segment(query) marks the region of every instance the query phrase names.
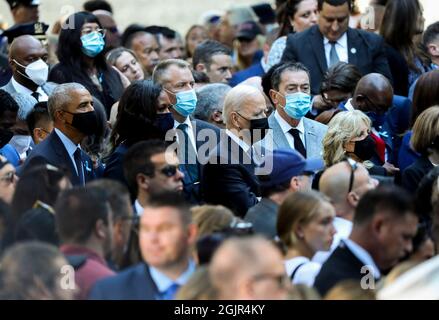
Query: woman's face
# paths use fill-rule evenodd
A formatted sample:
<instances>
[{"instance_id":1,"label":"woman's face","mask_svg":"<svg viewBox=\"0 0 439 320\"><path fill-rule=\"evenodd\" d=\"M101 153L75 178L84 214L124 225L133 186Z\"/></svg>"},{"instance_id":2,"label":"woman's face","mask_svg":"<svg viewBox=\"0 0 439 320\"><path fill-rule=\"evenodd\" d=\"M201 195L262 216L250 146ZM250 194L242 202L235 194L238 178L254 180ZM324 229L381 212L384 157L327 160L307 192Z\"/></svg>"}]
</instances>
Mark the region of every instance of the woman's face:
<instances>
[{"instance_id":1,"label":"woman's face","mask_svg":"<svg viewBox=\"0 0 439 320\"><path fill-rule=\"evenodd\" d=\"M301 226L301 234L298 238L303 240L307 245L314 253L318 251L328 251L330 248L333 241L334 235L336 231L333 225L333 221L335 217L335 210L332 205L328 202L322 201L318 207L317 212L312 220L305 225Z\"/></svg>"},{"instance_id":2,"label":"woman's face","mask_svg":"<svg viewBox=\"0 0 439 320\"><path fill-rule=\"evenodd\" d=\"M170 112L169 107L171 103L167 94L165 90L162 90L158 99L158 108L157 113L159 114L168 113Z\"/></svg>"},{"instance_id":3,"label":"woman's face","mask_svg":"<svg viewBox=\"0 0 439 320\"><path fill-rule=\"evenodd\" d=\"M351 137L351 139L346 143L344 147L345 151L349 153L353 153L355 148L355 142L364 140L369 134L370 131L366 123L362 122L361 126L360 127L360 131L359 135Z\"/></svg>"},{"instance_id":4,"label":"woman's face","mask_svg":"<svg viewBox=\"0 0 439 320\"><path fill-rule=\"evenodd\" d=\"M116 68L124 74L129 80L131 82L138 80L143 80L144 78L144 73L141 67L136 58L129 53L130 52L124 51L119 57L116 61L115 64Z\"/></svg>"},{"instance_id":5,"label":"woman's face","mask_svg":"<svg viewBox=\"0 0 439 320\"><path fill-rule=\"evenodd\" d=\"M15 191L16 185L18 178L17 179L15 168L10 164L5 164L0 170L0 199L4 201L9 204L12 202L12 199ZM3 157L2 160L4 159Z\"/></svg>"},{"instance_id":6,"label":"woman's face","mask_svg":"<svg viewBox=\"0 0 439 320\"><path fill-rule=\"evenodd\" d=\"M208 39L208 35L206 30L204 28L200 27L194 27L190 32L187 39L187 48L190 55L191 56L193 56L196 46L202 42Z\"/></svg>"},{"instance_id":7,"label":"woman's face","mask_svg":"<svg viewBox=\"0 0 439 320\"><path fill-rule=\"evenodd\" d=\"M317 1L315 0L304 0L299 3L297 11L291 21L293 27L295 32L301 32L314 25L317 23L318 18Z\"/></svg>"}]
</instances>

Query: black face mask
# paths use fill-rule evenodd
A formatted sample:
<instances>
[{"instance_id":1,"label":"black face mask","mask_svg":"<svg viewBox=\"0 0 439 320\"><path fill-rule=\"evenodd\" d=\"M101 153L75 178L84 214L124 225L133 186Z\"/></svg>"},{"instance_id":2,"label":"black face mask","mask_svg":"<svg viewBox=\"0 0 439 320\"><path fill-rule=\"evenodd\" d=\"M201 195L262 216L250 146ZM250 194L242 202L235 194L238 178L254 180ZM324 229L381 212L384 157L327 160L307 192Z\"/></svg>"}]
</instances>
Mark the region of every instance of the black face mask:
<instances>
[{"instance_id":1,"label":"black face mask","mask_svg":"<svg viewBox=\"0 0 439 320\"><path fill-rule=\"evenodd\" d=\"M7 129L4 129L0 128L0 148L3 148L12 138L14 134L13 133L13 132Z\"/></svg>"},{"instance_id":2,"label":"black face mask","mask_svg":"<svg viewBox=\"0 0 439 320\"><path fill-rule=\"evenodd\" d=\"M97 116L95 111L93 111L82 113L73 113L66 111L64 111L73 115L72 123L71 124L73 127L77 129L84 134L88 136L95 134L96 134L98 127L98 121Z\"/></svg>"},{"instance_id":3,"label":"black face mask","mask_svg":"<svg viewBox=\"0 0 439 320\"><path fill-rule=\"evenodd\" d=\"M154 123L162 135L165 135L167 131L172 129L174 125L174 119L171 112L168 113L156 114L156 119Z\"/></svg>"},{"instance_id":4,"label":"black face mask","mask_svg":"<svg viewBox=\"0 0 439 320\"><path fill-rule=\"evenodd\" d=\"M254 143L258 141L260 136L260 140L264 139L266 132L269 128L268 119L266 118L262 118L260 119L251 119L250 122L250 129L252 137L252 143ZM255 133L258 132L257 134Z\"/></svg>"},{"instance_id":5,"label":"black face mask","mask_svg":"<svg viewBox=\"0 0 439 320\"><path fill-rule=\"evenodd\" d=\"M355 143L354 154L358 157L363 161L370 160L373 156L375 154L376 148L376 144L374 139L369 135L363 140L359 141L355 141Z\"/></svg>"}]
</instances>

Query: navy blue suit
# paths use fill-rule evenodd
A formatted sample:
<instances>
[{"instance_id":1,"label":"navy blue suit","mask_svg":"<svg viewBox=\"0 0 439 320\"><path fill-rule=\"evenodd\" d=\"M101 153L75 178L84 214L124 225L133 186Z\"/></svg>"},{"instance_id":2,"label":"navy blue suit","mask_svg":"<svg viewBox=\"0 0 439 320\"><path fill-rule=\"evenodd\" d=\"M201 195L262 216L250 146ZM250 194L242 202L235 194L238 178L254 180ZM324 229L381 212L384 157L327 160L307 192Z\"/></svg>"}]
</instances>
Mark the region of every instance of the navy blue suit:
<instances>
[{"instance_id":1,"label":"navy blue suit","mask_svg":"<svg viewBox=\"0 0 439 320\"><path fill-rule=\"evenodd\" d=\"M204 177L202 181L202 188L204 192L204 200L210 204L218 204L230 208L238 217L244 217L248 210L253 206L258 203L257 196L259 196L259 182L255 174L256 165L253 158L252 158L228 136L225 133L221 135L221 140L217 147L212 151L209 161L204 167Z\"/></svg>"},{"instance_id":2,"label":"navy blue suit","mask_svg":"<svg viewBox=\"0 0 439 320\"><path fill-rule=\"evenodd\" d=\"M34 148L26 160L20 172L24 172L32 160L39 158L50 164L59 168L64 168L68 170L69 175L72 185L80 185L80 180L73 163L65 147L55 131L52 132L44 141L37 145ZM85 183L89 182L97 177L95 170L93 168L93 164L89 156L85 152L81 150L81 154Z\"/></svg>"},{"instance_id":3,"label":"navy blue suit","mask_svg":"<svg viewBox=\"0 0 439 320\"><path fill-rule=\"evenodd\" d=\"M158 294L158 290L150 274L148 266L143 262L121 272L118 275L106 278L97 282L91 290L88 299L91 300L157 300Z\"/></svg>"},{"instance_id":4,"label":"navy blue suit","mask_svg":"<svg viewBox=\"0 0 439 320\"><path fill-rule=\"evenodd\" d=\"M328 70L324 47L323 37L317 24L302 32L288 35L287 42L281 61L284 62L301 62L310 70L311 91L314 95L320 93L320 87L324 73ZM347 28L348 59L349 63L355 65L363 75L374 72L382 74L392 81L392 77L384 49L384 42L383 38L373 33L357 29Z\"/></svg>"},{"instance_id":5,"label":"navy blue suit","mask_svg":"<svg viewBox=\"0 0 439 320\"><path fill-rule=\"evenodd\" d=\"M106 164L104 172L103 177L119 181L125 185L127 185L123 170L123 159L128 149L122 142L115 150L114 150L105 162Z\"/></svg>"},{"instance_id":6,"label":"navy blue suit","mask_svg":"<svg viewBox=\"0 0 439 320\"><path fill-rule=\"evenodd\" d=\"M234 87L235 86L249 78L257 76L262 76L266 73L265 72L259 60L258 62L252 65L248 68L235 73L229 82L230 86Z\"/></svg>"}]
</instances>

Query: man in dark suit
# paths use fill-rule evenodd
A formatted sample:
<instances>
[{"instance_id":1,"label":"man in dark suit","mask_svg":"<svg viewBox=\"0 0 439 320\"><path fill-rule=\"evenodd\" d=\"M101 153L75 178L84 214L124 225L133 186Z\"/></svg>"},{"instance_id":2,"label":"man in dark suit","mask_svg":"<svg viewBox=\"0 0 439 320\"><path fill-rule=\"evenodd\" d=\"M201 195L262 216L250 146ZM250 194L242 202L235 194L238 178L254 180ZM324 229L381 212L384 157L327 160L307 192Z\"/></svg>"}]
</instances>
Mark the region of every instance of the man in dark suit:
<instances>
[{"instance_id":1,"label":"man in dark suit","mask_svg":"<svg viewBox=\"0 0 439 320\"><path fill-rule=\"evenodd\" d=\"M54 166L67 168L73 185L82 185L97 177L90 158L80 147L80 143L86 136L94 134L98 126L97 117L92 104L93 102L92 97L85 87L76 83L67 83L61 85L56 88L50 97L48 103L49 114L54 123L54 129L50 135L33 149L23 166L23 171L30 165L34 158L39 158Z\"/></svg>"},{"instance_id":2,"label":"man in dark suit","mask_svg":"<svg viewBox=\"0 0 439 320\"><path fill-rule=\"evenodd\" d=\"M175 140L174 147L177 149L181 165L181 170L184 174L184 192L188 200L194 204L200 204L202 200L200 185L202 178L202 165L199 157L205 156L202 151L209 145L213 148L217 143L219 136L219 129L215 126L203 121L197 119L193 120L190 117L195 110L197 102L197 98L193 88L195 82L189 64L185 61L177 59L167 59L158 64L153 73L153 81L161 85L165 91L169 100L170 110L174 119L174 131L166 135L166 140Z\"/></svg>"},{"instance_id":3,"label":"man in dark suit","mask_svg":"<svg viewBox=\"0 0 439 320\"><path fill-rule=\"evenodd\" d=\"M140 220L139 239L140 249L144 262L132 267L113 277L108 278L96 283L89 296L93 300L169 300L175 298L175 294L180 287L185 284L195 269L195 264L191 258L191 249L196 237L196 227L191 221L191 214L187 203L182 197L174 192L166 192L154 197L145 208Z\"/></svg>"},{"instance_id":4,"label":"man in dark suit","mask_svg":"<svg viewBox=\"0 0 439 320\"><path fill-rule=\"evenodd\" d=\"M347 280L356 280L363 290L375 289L376 281L381 277L381 273L388 271L403 258L412 251L412 239L416 234L417 230L418 218L413 210L409 195L403 190L396 188L386 188L382 187L368 192L363 196L358 205L355 212L352 232L348 239L342 240L339 246L322 266L320 271L316 278L314 285L323 297L329 290L342 281Z\"/></svg>"},{"instance_id":5,"label":"man in dark suit","mask_svg":"<svg viewBox=\"0 0 439 320\"><path fill-rule=\"evenodd\" d=\"M268 127L268 123L265 113L266 106L264 97L258 89L245 85L238 85L227 94L224 104L223 114L227 130L221 132L220 142L210 154L208 163L204 166L204 178L202 183L206 203L220 204L229 208L238 216L243 217L250 207L254 206L258 201L259 191L259 183L255 175L257 167L261 159L256 149L252 148L252 143L260 139Z\"/></svg>"},{"instance_id":6,"label":"man in dark suit","mask_svg":"<svg viewBox=\"0 0 439 320\"><path fill-rule=\"evenodd\" d=\"M310 71L311 77L311 90L312 94L319 94L323 75L329 67L340 61L347 62L356 65L363 75L373 72L381 73L390 80L392 79L388 63L384 50L384 40L379 36L373 33L351 28L348 27L351 3L350 0L318 0L319 19L318 24L302 32L287 36L287 44L282 57L282 62L302 62Z\"/></svg>"}]
</instances>

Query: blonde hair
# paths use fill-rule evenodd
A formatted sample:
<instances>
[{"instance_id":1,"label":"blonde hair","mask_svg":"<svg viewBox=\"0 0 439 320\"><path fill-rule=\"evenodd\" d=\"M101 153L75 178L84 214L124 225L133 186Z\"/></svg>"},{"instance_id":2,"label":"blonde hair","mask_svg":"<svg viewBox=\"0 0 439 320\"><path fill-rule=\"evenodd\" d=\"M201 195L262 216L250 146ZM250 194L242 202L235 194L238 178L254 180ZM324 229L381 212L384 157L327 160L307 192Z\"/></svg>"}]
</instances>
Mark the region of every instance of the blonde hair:
<instances>
[{"instance_id":1,"label":"blonde hair","mask_svg":"<svg viewBox=\"0 0 439 320\"><path fill-rule=\"evenodd\" d=\"M423 111L417 118L413 127L413 134L411 138L410 142L414 150L424 155L429 155L429 149L432 145L435 140L439 135L439 106L433 106Z\"/></svg>"},{"instance_id":2,"label":"blonde hair","mask_svg":"<svg viewBox=\"0 0 439 320\"><path fill-rule=\"evenodd\" d=\"M277 233L283 244L289 248L295 246L298 241L294 231L300 224L307 224L316 216L318 209L325 202L329 202L326 196L319 192L311 190L304 192L299 191L288 195L280 207L278 212L277 227Z\"/></svg>"},{"instance_id":3,"label":"blonde hair","mask_svg":"<svg viewBox=\"0 0 439 320\"><path fill-rule=\"evenodd\" d=\"M212 300L216 298L216 291L211 282L207 266L200 266L192 275L187 282L187 283L180 288L176 295L175 300Z\"/></svg>"},{"instance_id":4,"label":"blonde hair","mask_svg":"<svg viewBox=\"0 0 439 320\"><path fill-rule=\"evenodd\" d=\"M361 124L364 123L370 131L371 126L371 122L368 116L359 110L355 110L353 111L347 111L338 113L328 124L328 130L322 142L323 144L323 157L326 167L329 167L343 160L345 156L345 145L353 138L361 136Z\"/></svg>"},{"instance_id":5,"label":"blonde hair","mask_svg":"<svg viewBox=\"0 0 439 320\"><path fill-rule=\"evenodd\" d=\"M196 206L191 209L192 217L193 221L197 227L198 231L198 237L200 237L214 233L220 231L229 226L232 222L234 218L233 214L230 210L223 206L204 205L202 206Z\"/></svg>"}]
</instances>

